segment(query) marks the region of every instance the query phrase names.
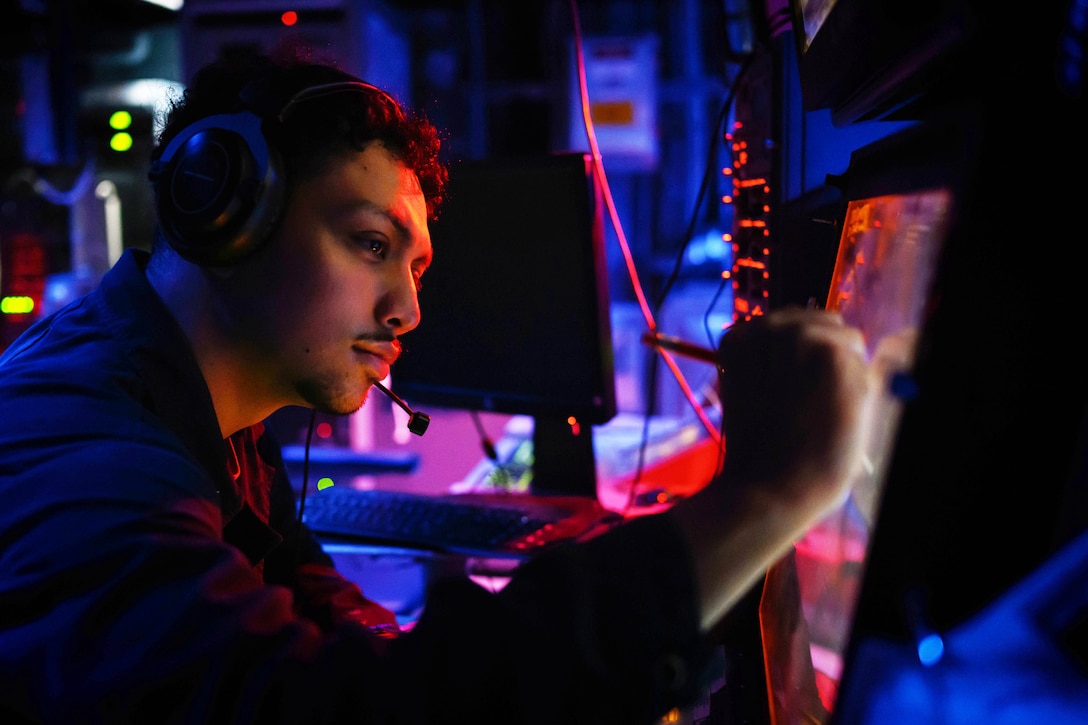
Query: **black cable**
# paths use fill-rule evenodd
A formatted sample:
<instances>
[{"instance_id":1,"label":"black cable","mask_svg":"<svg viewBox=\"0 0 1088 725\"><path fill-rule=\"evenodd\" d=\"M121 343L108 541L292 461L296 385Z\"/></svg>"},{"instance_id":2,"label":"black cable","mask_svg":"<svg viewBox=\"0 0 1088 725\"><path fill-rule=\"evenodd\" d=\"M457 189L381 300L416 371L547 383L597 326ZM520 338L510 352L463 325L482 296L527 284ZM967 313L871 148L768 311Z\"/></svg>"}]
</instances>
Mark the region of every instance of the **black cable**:
<instances>
[{"instance_id":1,"label":"black cable","mask_svg":"<svg viewBox=\"0 0 1088 725\"><path fill-rule=\"evenodd\" d=\"M650 360L649 381L647 385L648 395L645 403L646 413L643 419L643 424L635 472L628 490L627 499L622 509L625 514L634 504L637 490L644 468L646 451L648 444L649 430L655 407L657 370L659 357L657 353L653 352Z\"/></svg>"},{"instance_id":2,"label":"black cable","mask_svg":"<svg viewBox=\"0 0 1088 725\"><path fill-rule=\"evenodd\" d=\"M470 416L477 430L480 440L481 445L487 457L492 461L498 463L498 458L497 451L493 442L488 436L481 422L478 412L474 410L469 410Z\"/></svg>"},{"instance_id":3,"label":"black cable","mask_svg":"<svg viewBox=\"0 0 1088 725\"><path fill-rule=\"evenodd\" d=\"M316 409L311 409L311 414L304 449L303 474L301 486L300 499L296 525L295 540L295 555L297 560L298 555L304 508L308 485L310 454L311 443L316 421Z\"/></svg>"},{"instance_id":4,"label":"black cable","mask_svg":"<svg viewBox=\"0 0 1088 725\"><path fill-rule=\"evenodd\" d=\"M728 277L722 274L720 284L712 297L703 317L703 325L709 345L714 348L717 347L719 340L715 338L713 331L711 330L709 321L714 309L714 307L729 281Z\"/></svg>"},{"instance_id":5,"label":"black cable","mask_svg":"<svg viewBox=\"0 0 1088 725\"><path fill-rule=\"evenodd\" d=\"M654 317L656 318L670 290L678 278L686 250L690 243L694 234L703 200L717 167L715 151L724 132L723 128L741 81L753 62L756 54L749 54L733 81L719 112L716 124L711 135L703 177L694 204L684 242L676 257L673 269L654 307ZM649 379L646 386L645 414L635 474L629 487L625 510L634 504L635 493L643 471L652 415L655 409L657 368L659 353L655 351L651 357ZM711 340L712 345L717 343Z\"/></svg>"},{"instance_id":6,"label":"black cable","mask_svg":"<svg viewBox=\"0 0 1088 725\"><path fill-rule=\"evenodd\" d=\"M704 172L681 248L676 257L672 271L664 286L654 309L655 316L661 309L669 292L679 276L685 253L692 240L699 217L699 212L703 204L705 195L717 168L715 151L724 132L723 128L736 95L740 82L753 63L756 54L751 54L745 60L732 83L719 112L713 132L711 133Z\"/></svg>"}]
</instances>

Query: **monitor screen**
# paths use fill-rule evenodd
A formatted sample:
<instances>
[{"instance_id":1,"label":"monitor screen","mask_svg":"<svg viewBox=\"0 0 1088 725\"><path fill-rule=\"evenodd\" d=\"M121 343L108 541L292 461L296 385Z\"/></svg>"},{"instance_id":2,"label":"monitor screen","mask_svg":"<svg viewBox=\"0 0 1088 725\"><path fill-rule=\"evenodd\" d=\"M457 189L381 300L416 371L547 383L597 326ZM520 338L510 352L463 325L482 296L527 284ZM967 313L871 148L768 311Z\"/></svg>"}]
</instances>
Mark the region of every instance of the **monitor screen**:
<instances>
[{"instance_id":1,"label":"monitor screen","mask_svg":"<svg viewBox=\"0 0 1088 725\"><path fill-rule=\"evenodd\" d=\"M392 372L392 388L410 403L531 416L534 423L532 491L597 496L592 454L592 426L608 422L616 413L614 367L601 202L590 158L580 152L511 159L468 160L451 165L447 202L431 230L435 261L424 277L420 294L422 324L403 338L404 352Z\"/></svg>"},{"instance_id":2,"label":"monitor screen","mask_svg":"<svg viewBox=\"0 0 1088 725\"><path fill-rule=\"evenodd\" d=\"M864 332L870 358L884 369L888 388L881 398L865 456L865 468L859 474L846 505L824 520L796 543L793 556L771 571L760 610L766 661L778 664L769 680L773 704L789 713L788 722L803 714L806 722L832 710L852 624L855 605L901 408L900 395L909 394L909 377L926 301L945 233L952 199L948 189L936 189L850 200L847 207L827 305ZM808 646L794 653L788 646L798 629L803 630ZM788 673L807 672L806 683L793 682ZM795 578L796 589L782 585L782 580ZM794 667L780 667L795 659Z\"/></svg>"}]
</instances>

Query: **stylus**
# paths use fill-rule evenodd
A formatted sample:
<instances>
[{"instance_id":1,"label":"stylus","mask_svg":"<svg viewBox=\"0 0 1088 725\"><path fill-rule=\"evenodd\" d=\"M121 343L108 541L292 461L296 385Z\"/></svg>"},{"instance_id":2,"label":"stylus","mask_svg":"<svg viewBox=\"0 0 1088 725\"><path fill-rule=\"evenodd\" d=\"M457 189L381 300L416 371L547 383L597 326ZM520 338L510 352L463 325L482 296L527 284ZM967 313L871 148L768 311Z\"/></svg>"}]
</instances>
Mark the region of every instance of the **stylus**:
<instances>
[{"instance_id":1,"label":"stylus","mask_svg":"<svg viewBox=\"0 0 1088 725\"><path fill-rule=\"evenodd\" d=\"M670 351L686 357L716 365L718 364L717 353L713 350L674 337L652 332L645 332L641 339L644 344Z\"/></svg>"}]
</instances>

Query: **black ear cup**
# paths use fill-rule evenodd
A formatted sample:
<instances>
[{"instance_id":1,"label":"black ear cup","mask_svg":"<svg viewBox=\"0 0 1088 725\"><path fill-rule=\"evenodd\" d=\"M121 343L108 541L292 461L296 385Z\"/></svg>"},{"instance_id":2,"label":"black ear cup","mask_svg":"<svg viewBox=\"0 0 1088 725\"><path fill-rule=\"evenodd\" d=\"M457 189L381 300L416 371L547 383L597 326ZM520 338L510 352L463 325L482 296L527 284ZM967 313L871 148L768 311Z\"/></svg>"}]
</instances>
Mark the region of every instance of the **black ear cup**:
<instances>
[{"instance_id":1,"label":"black ear cup","mask_svg":"<svg viewBox=\"0 0 1088 725\"><path fill-rule=\"evenodd\" d=\"M225 266L235 263L258 248L271 232L279 216L284 196L282 164L276 151L269 147L261 131L261 119L250 111L207 117L188 127L172 139L148 174L153 183L161 233L181 256L195 263L210 266Z\"/></svg>"}]
</instances>

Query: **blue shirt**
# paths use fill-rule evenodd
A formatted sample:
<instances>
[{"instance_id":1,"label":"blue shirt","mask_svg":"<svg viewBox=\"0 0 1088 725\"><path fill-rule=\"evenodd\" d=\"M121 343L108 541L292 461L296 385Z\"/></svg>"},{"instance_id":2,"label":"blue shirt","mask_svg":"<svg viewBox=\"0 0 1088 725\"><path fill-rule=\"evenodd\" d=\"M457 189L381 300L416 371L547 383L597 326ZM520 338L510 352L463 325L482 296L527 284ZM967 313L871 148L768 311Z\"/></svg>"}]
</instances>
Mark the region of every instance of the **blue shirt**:
<instances>
[{"instance_id":1,"label":"blue shirt","mask_svg":"<svg viewBox=\"0 0 1088 725\"><path fill-rule=\"evenodd\" d=\"M394 640L375 636L368 627L395 620L339 574L306 528L296 533L296 505L275 444L259 424L224 441L206 385L184 334L143 276L148 254L129 249L94 292L32 326L0 358L0 613L0 721L57 723L232 722L576 723L648 722L697 695L710 648L699 634L693 574L679 534L664 517L646 517L593 540L543 554L522 566L502 592L493 595L464 578L435 584L416 628Z\"/></svg>"}]
</instances>

